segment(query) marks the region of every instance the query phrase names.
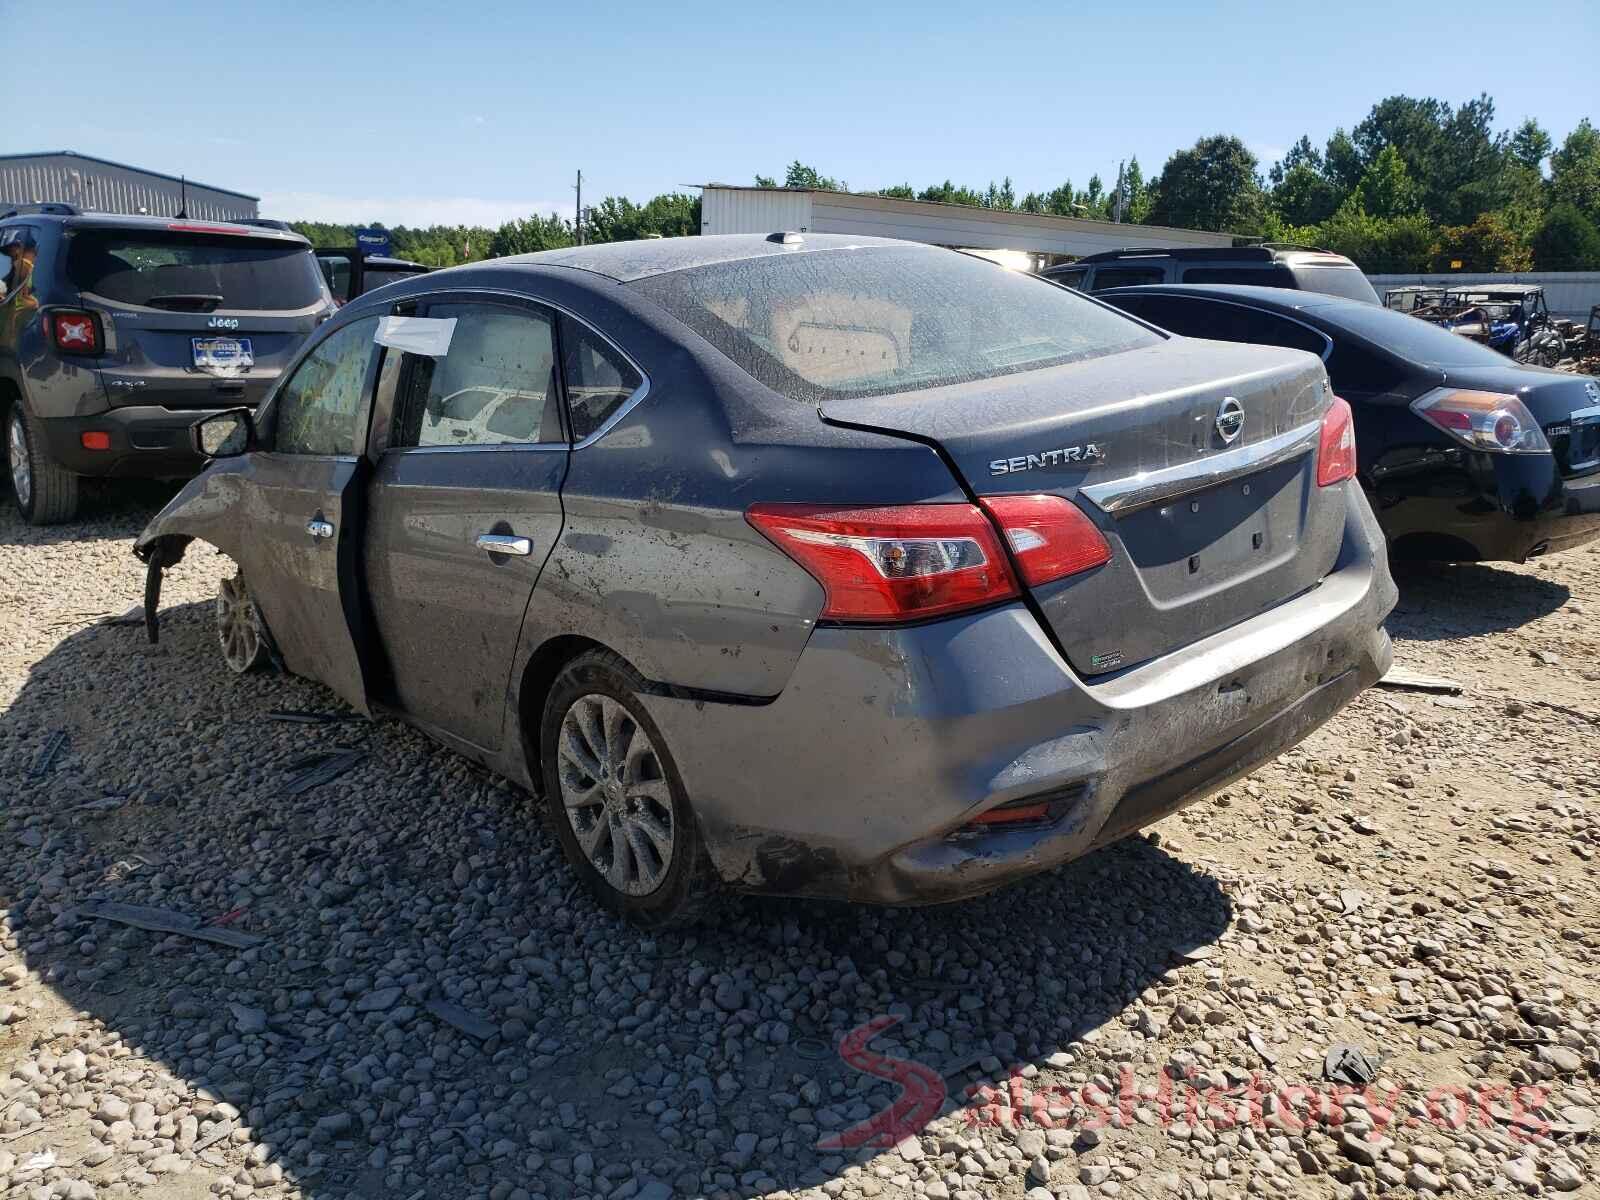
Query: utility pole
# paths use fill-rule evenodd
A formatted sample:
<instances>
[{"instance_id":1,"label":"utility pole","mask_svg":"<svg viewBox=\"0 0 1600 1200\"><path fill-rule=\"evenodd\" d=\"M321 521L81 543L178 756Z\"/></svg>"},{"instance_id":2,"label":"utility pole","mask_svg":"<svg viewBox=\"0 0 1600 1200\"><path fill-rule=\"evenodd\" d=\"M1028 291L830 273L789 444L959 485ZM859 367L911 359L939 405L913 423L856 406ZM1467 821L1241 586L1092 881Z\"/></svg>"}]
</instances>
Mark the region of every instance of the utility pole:
<instances>
[{"instance_id":1,"label":"utility pole","mask_svg":"<svg viewBox=\"0 0 1600 1200\"><path fill-rule=\"evenodd\" d=\"M1125 198L1125 162L1119 162L1119 171L1113 207L1113 221L1120 224L1123 217Z\"/></svg>"},{"instance_id":2,"label":"utility pole","mask_svg":"<svg viewBox=\"0 0 1600 1200\"><path fill-rule=\"evenodd\" d=\"M575 188L576 192L576 230L577 244L581 246L584 242L584 232L582 198L582 170L578 169Z\"/></svg>"}]
</instances>

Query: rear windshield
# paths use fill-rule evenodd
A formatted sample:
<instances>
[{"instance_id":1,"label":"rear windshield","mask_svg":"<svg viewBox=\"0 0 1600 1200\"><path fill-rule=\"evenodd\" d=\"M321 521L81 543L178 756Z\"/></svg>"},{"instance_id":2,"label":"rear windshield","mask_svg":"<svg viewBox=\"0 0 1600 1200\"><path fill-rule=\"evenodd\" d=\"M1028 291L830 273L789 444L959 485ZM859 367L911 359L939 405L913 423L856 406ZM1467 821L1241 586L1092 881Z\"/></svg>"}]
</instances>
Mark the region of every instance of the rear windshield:
<instances>
[{"instance_id":1,"label":"rear windshield","mask_svg":"<svg viewBox=\"0 0 1600 1200\"><path fill-rule=\"evenodd\" d=\"M1420 365L1436 367L1511 366L1511 360L1496 351L1421 318L1379 306L1308 306L1308 310L1337 328L1342 328L1406 361Z\"/></svg>"},{"instance_id":2,"label":"rear windshield","mask_svg":"<svg viewBox=\"0 0 1600 1200\"><path fill-rule=\"evenodd\" d=\"M79 289L121 303L186 311L235 310L297 310L316 304L323 296L323 278L309 246L236 237L113 231L79 231L72 236L67 263L68 278Z\"/></svg>"},{"instance_id":3,"label":"rear windshield","mask_svg":"<svg viewBox=\"0 0 1600 1200\"><path fill-rule=\"evenodd\" d=\"M752 376L782 394L806 403L923 389L1049 367L1155 344L1161 338L1129 319L1033 275L1019 273L968 255L932 248L826 250L767 256L672 272L639 280L631 285L698 332Z\"/></svg>"},{"instance_id":4,"label":"rear windshield","mask_svg":"<svg viewBox=\"0 0 1600 1200\"><path fill-rule=\"evenodd\" d=\"M1314 266L1301 263L1294 265L1291 269L1299 287L1303 289L1379 305L1379 298L1364 274L1357 268L1350 266Z\"/></svg>"}]
</instances>

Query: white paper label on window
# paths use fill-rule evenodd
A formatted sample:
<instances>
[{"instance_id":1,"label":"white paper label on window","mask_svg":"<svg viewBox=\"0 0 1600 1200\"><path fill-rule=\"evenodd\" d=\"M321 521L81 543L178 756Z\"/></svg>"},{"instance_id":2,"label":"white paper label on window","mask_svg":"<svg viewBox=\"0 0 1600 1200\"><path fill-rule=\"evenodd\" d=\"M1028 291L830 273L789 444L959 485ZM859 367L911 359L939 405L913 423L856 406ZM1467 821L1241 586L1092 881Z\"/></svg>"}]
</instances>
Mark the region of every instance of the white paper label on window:
<instances>
[{"instance_id":1,"label":"white paper label on window","mask_svg":"<svg viewBox=\"0 0 1600 1200\"><path fill-rule=\"evenodd\" d=\"M380 319L374 339L377 344L415 354L437 358L447 355L458 318L435 318L396 316L386 316Z\"/></svg>"}]
</instances>

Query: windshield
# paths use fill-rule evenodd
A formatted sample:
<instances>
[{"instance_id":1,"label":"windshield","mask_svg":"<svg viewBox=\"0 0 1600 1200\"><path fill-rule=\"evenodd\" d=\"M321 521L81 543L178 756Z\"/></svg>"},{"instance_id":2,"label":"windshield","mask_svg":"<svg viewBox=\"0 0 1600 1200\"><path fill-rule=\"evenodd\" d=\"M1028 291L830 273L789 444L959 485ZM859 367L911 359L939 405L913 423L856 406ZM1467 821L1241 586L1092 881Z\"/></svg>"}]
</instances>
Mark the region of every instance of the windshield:
<instances>
[{"instance_id":1,"label":"windshield","mask_svg":"<svg viewBox=\"0 0 1600 1200\"><path fill-rule=\"evenodd\" d=\"M1380 304L1378 296L1364 274L1357 268L1350 266L1319 266L1300 263L1290 268L1301 289L1357 300L1376 305Z\"/></svg>"},{"instance_id":2,"label":"windshield","mask_svg":"<svg viewBox=\"0 0 1600 1200\"><path fill-rule=\"evenodd\" d=\"M651 276L630 285L697 331L752 376L785 396L807 402L917 390L1048 367L1152 345L1161 339L1145 328L1066 289L971 256L933 247L834 249L748 259Z\"/></svg>"},{"instance_id":3,"label":"windshield","mask_svg":"<svg viewBox=\"0 0 1600 1200\"><path fill-rule=\"evenodd\" d=\"M1512 362L1501 354L1467 338L1420 318L1381 307L1342 305L1335 310L1331 307L1307 306L1307 310L1315 312L1335 326L1349 331L1402 359L1419 365L1439 367L1509 366Z\"/></svg>"},{"instance_id":4,"label":"windshield","mask_svg":"<svg viewBox=\"0 0 1600 1200\"><path fill-rule=\"evenodd\" d=\"M310 247L281 241L207 235L81 230L72 236L67 263L67 275L77 288L120 303L191 311L232 310L300 310L320 302L324 295L322 276Z\"/></svg>"}]
</instances>

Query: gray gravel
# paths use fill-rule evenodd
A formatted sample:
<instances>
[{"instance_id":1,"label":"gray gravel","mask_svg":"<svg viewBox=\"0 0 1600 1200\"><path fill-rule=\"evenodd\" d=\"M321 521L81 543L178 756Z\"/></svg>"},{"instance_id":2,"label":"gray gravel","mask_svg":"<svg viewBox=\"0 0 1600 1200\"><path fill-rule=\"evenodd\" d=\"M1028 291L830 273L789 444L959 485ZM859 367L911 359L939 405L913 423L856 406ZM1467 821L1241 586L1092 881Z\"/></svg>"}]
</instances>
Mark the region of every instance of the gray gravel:
<instances>
[{"instance_id":1,"label":"gray gravel","mask_svg":"<svg viewBox=\"0 0 1600 1200\"><path fill-rule=\"evenodd\" d=\"M265 719L270 709L337 709L329 692L290 676L229 676L213 644L208 602L229 564L199 550L168 579L163 644L149 648L139 628L96 623L139 602L143 574L127 546L152 509L146 492L101 505L70 531L30 531L0 516L0 1197L641 1197L690 1196L971 1197L1480 1195L1600 1192L1592 1128L1600 1101L1596 745L1600 743L1600 556L1586 550L1520 568L1443 568L1405 573L1393 629L1403 663L1464 682L1462 698L1374 691L1302 746L1220 796L1072 867L977 902L926 911L735 900L701 932L645 938L591 907L534 821L531 798L396 723L286 724ZM899 1019L870 1044L949 1087L937 1116L882 1147L817 1148L887 1106L901 1089L840 1059L841 1037L878 1016ZM263 939L246 950L76 915L88 900L154 906ZM1322 1077L1327 1050L1344 1042L1378 1062L1370 1092L1338 1095ZM337 781L288 797L283 784L309 756L350 747L368 756ZM1442 1119L1453 1094L1468 1099L1465 1122ZM51 764L40 756L57 730L70 739Z\"/></svg>"}]
</instances>

